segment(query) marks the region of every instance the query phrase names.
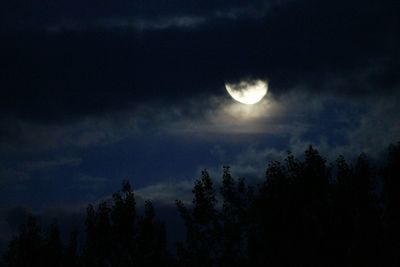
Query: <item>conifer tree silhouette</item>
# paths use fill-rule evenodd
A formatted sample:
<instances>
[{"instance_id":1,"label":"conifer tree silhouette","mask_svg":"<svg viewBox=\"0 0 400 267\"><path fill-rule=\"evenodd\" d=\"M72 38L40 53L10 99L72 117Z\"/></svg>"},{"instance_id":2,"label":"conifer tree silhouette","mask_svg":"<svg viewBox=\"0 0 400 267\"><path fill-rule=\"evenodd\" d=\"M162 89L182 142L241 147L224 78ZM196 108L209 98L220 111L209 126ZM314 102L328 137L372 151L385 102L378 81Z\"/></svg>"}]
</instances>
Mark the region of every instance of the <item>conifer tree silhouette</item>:
<instances>
[{"instance_id":1,"label":"conifer tree silhouette","mask_svg":"<svg viewBox=\"0 0 400 267\"><path fill-rule=\"evenodd\" d=\"M64 258L64 266L69 267L76 267L80 266L79 252L78 249L78 237L79 235L78 230L74 229L70 234L69 239L67 245L65 249Z\"/></svg>"},{"instance_id":2,"label":"conifer tree silhouette","mask_svg":"<svg viewBox=\"0 0 400 267\"><path fill-rule=\"evenodd\" d=\"M177 207L185 223L186 229L186 239L185 244L179 244L177 253L182 266L213 266L220 253L220 230L218 216L216 208L216 195L211 178L205 169L202 173L201 178L195 182L193 192L193 207L189 211L181 201L177 201Z\"/></svg>"},{"instance_id":3,"label":"conifer tree silhouette","mask_svg":"<svg viewBox=\"0 0 400 267\"><path fill-rule=\"evenodd\" d=\"M385 229L384 240L384 249L385 247L384 262L389 266L400 266L400 191L400 142L395 145L391 145L388 150L388 156L383 171L383 177L384 183L382 197L384 205L384 217L383 215Z\"/></svg>"},{"instance_id":4,"label":"conifer tree silhouette","mask_svg":"<svg viewBox=\"0 0 400 267\"><path fill-rule=\"evenodd\" d=\"M246 234L248 226L248 211L250 202L249 198L251 197L248 193L248 189L243 178L236 182L231 175L229 166L224 166L223 169L222 185L220 189L223 203L220 217L222 230L222 253L220 261L222 266L242 266L246 261Z\"/></svg>"},{"instance_id":5,"label":"conifer tree silhouette","mask_svg":"<svg viewBox=\"0 0 400 267\"><path fill-rule=\"evenodd\" d=\"M135 261L135 257L137 257L137 251L135 241L137 228L136 224L137 222L136 203L133 190L129 182L125 181L122 186L121 192L113 193L113 205L111 213L112 223L112 234L114 262L119 266L131 266Z\"/></svg>"},{"instance_id":6,"label":"conifer tree silhouette","mask_svg":"<svg viewBox=\"0 0 400 267\"><path fill-rule=\"evenodd\" d=\"M100 202L97 206L89 205L87 209L85 241L80 250L77 231L73 231L66 246L62 243L58 226L55 222L42 232L34 216L30 216L10 244L4 256L5 266L16 267L45 266L77 267L128 266L195 266L209 267L270 266L398 266L400 262L400 193L400 143L389 147L388 155L381 168L373 166L366 155L362 154L350 165L342 155L329 167L317 150L310 146L300 160L289 153L283 162L273 161L268 164L263 182L254 190L242 179L233 179L229 167L224 166L220 186L218 191L207 171L203 171L200 178L194 183L192 205L187 205L177 199L176 204L186 229L186 239L177 245L176 259L167 252L166 227L158 219L152 202L146 200L143 214L137 213L135 195L128 181L123 183L121 191L114 193L111 200ZM380 181L384 182L381 192L374 187Z\"/></svg>"},{"instance_id":7,"label":"conifer tree silhouette","mask_svg":"<svg viewBox=\"0 0 400 267\"><path fill-rule=\"evenodd\" d=\"M63 254L63 247L60 235L60 231L56 222L55 220L50 226L48 230L47 229L47 234L44 241L43 254L43 266L56 267L62 266Z\"/></svg>"},{"instance_id":8,"label":"conifer tree silhouette","mask_svg":"<svg viewBox=\"0 0 400 267\"><path fill-rule=\"evenodd\" d=\"M5 255L5 261L7 266L12 267L27 267L42 266L44 261L42 251L43 244L43 240L40 227L38 226L36 217L30 215L27 220L26 224L22 225L19 233L17 237L10 242L8 250Z\"/></svg>"}]
</instances>

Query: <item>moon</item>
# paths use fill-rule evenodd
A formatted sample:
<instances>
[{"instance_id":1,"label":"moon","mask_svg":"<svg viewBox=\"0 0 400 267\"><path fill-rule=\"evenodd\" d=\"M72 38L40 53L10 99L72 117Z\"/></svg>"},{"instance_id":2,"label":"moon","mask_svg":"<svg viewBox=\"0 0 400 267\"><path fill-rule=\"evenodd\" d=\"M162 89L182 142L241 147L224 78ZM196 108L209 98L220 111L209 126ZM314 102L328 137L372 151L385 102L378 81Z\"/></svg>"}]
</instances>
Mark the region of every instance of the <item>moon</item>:
<instances>
[{"instance_id":1,"label":"moon","mask_svg":"<svg viewBox=\"0 0 400 267\"><path fill-rule=\"evenodd\" d=\"M268 88L268 82L261 80L255 80L253 81L242 81L239 83L225 83L225 87L228 92L233 99L241 103L249 105L255 104L260 101L261 101L263 97L267 94Z\"/></svg>"}]
</instances>

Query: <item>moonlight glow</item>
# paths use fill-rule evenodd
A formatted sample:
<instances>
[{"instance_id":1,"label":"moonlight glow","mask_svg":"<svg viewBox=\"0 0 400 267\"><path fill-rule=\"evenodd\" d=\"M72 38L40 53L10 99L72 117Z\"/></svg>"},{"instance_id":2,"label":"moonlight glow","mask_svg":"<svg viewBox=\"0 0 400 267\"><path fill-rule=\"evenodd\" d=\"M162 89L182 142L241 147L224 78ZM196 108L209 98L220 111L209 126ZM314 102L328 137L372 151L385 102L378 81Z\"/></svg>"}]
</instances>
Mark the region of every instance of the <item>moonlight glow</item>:
<instances>
[{"instance_id":1,"label":"moonlight glow","mask_svg":"<svg viewBox=\"0 0 400 267\"><path fill-rule=\"evenodd\" d=\"M267 93L268 89L268 85L266 81L260 80L253 81L241 81L240 83L234 84L226 83L225 85L226 89L232 98L239 102L244 104L251 105L256 103L260 101Z\"/></svg>"}]
</instances>

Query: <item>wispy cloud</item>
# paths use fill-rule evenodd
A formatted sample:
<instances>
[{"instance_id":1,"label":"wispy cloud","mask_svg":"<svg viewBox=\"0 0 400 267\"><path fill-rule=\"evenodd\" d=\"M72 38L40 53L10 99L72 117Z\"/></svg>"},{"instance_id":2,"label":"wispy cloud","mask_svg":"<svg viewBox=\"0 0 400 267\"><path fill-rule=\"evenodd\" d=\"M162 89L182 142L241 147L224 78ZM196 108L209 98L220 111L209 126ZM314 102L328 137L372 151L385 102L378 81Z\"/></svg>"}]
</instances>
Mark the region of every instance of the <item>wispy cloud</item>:
<instances>
[{"instance_id":1,"label":"wispy cloud","mask_svg":"<svg viewBox=\"0 0 400 267\"><path fill-rule=\"evenodd\" d=\"M46 160L32 161L27 163L26 166L29 170L40 170L65 166L76 166L80 164L81 164L82 160L79 158L59 158L61 159L50 160Z\"/></svg>"},{"instance_id":2,"label":"wispy cloud","mask_svg":"<svg viewBox=\"0 0 400 267\"><path fill-rule=\"evenodd\" d=\"M304 148L306 144L317 144L331 151L350 150L370 152L377 151L378 147L394 142L400 135L400 130L397 121L399 94L394 92L383 95L349 96L328 91L317 93L299 88L295 88L277 96L269 93L265 99L254 105L243 105L226 96L199 97L188 99L173 105L148 104L135 107L135 111L126 110L106 117L88 117L70 124L60 125L37 125L33 123L21 122L18 128L20 143L10 144L5 140L2 147L3 151L25 149L55 150L64 147L83 148L108 145L152 132L167 136L178 136L219 141L229 136L238 140L245 139L252 135L278 137L287 140L286 148L296 152L298 147ZM31 169L48 168L64 165L75 165L81 162L77 158L62 158L58 160L32 162L28 165Z\"/></svg>"},{"instance_id":3,"label":"wispy cloud","mask_svg":"<svg viewBox=\"0 0 400 267\"><path fill-rule=\"evenodd\" d=\"M0 189L11 184L13 185L18 184L20 184L26 181L30 180L31 177L29 173L24 171L18 170L11 168L5 168L0 166Z\"/></svg>"},{"instance_id":4,"label":"wispy cloud","mask_svg":"<svg viewBox=\"0 0 400 267\"><path fill-rule=\"evenodd\" d=\"M152 19L134 19L130 20L128 19L109 19L98 22L98 25L107 28L131 28L135 30L161 30L171 28L191 28L199 26L206 22L206 18L198 16L171 16L173 17L168 17Z\"/></svg>"},{"instance_id":5,"label":"wispy cloud","mask_svg":"<svg viewBox=\"0 0 400 267\"><path fill-rule=\"evenodd\" d=\"M260 19L268 15L272 6L280 6L291 0L263 1L254 1L250 3L227 3L222 5L218 4L211 4L209 8L196 9L197 3L191 2L182 5L178 8L179 12L173 10L162 12L158 10L160 15L156 16L146 16L146 14L137 14L133 11L131 16L123 15L123 16L111 13L106 17L100 15L89 20L86 17L81 20L75 17L67 19L64 18L55 23L47 25L46 28L49 32L74 31L86 31L94 28L115 29L128 29L137 31L156 30L163 30L173 28L189 28L200 27L204 25L211 24L217 20L226 20L231 21L246 18ZM186 8L186 12L182 11Z\"/></svg>"},{"instance_id":6,"label":"wispy cloud","mask_svg":"<svg viewBox=\"0 0 400 267\"><path fill-rule=\"evenodd\" d=\"M137 189L135 193L139 200L150 200L156 203L167 205L174 205L176 200L178 199L186 203L189 203L192 197L191 192L194 182L193 180L185 180L181 181L172 182L174 181L167 182L163 182L157 183L152 185Z\"/></svg>"},{"instance_id":7,"label":"wispy cloud","mask_svg":"<svg viewBox=\"0 0 400 267\"><path fill-rule=\"evenodd\" d=\"M7 137L0 139L0 150L6 153L16 153L21 150L34 152L35 150L48 151L58 149L64 147L81 147L81 148L94 146L98 146L115 143L127 137L140 130L137 123L137 117L129 113L120 114L118 112L109 116L98 117L96 116L89 116L73 122L64 124L47 125L39 124L21 120L15 120L14 123L17 131L13 132L13 137ZM79 164L78 159L62 159L53 161L31 163L29 167L47 167L65 164ZM9 142L17 139L19 142Z\"/></svg>"},{"instance_id":8,"label":"wispy cloud","mask_svg":"<svg viewBox=\"0 0 400 267\"><path fill-rule=\"evenodd\" d=\"M95 20L89 23L84 21L71 20L61 21L56 24L48 25L45 29L50 33L56 33L64 31L86 31L99 28L112 30L121 29L136 31L157 30L163 30L173 28L181 29L198 27L207 22L207 18L199 16L192 16L189 15L185 16L170 16L155 18L140 18L114 17Z\"/></svg>"}]
</instances>

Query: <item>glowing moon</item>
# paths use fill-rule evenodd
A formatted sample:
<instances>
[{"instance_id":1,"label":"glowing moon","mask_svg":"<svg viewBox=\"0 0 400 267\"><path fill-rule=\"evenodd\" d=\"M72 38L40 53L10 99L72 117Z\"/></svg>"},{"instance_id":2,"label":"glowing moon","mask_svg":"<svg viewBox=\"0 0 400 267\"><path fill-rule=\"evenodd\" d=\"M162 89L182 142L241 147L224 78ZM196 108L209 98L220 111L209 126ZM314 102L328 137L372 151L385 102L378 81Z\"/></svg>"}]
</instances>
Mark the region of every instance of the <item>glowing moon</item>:
<instances>
[{"instance_id":1,"label":"glowing moon","mask_svg":"<svg viewBox=\"0 0 400 267\"><path fill-rule=\"evenodd\" d=\"M267 93L268 89L268 85L266 81L260 80L253 81L241 81L240 83L234 84L226 83L225 85L226 89L232 98L239 102L244 104L251 105L256 103L260 101Z\"/></svg>"}]
</instances>

